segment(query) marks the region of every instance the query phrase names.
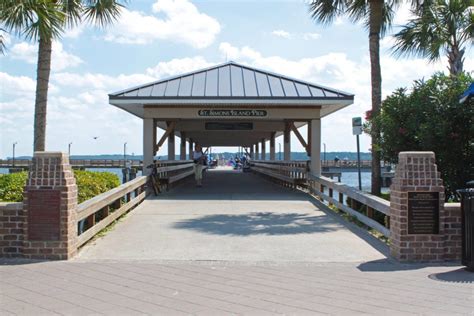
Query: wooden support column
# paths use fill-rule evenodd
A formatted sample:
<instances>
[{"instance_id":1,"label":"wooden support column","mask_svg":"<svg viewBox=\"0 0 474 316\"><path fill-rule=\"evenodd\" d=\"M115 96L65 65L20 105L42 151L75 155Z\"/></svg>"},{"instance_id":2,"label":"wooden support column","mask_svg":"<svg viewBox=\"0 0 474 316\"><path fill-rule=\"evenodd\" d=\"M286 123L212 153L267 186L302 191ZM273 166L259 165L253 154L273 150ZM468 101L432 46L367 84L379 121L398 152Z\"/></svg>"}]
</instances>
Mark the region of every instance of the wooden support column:
<instances>
[{"instance_id":1,"label":"wooden support column","mask_svg":"<svg viewBox=\"0 0 474 316\"><path fill-rule=\"evenodd\" d=\"M193 160L193 141L190 137L189 139L188 149L189 153L188 154L189 160Z\"/></svg>"},{"instance_id":2,"label":"wooden support column","mask_svg":"<svg viewBox=\"0 0 474 316\"><path fill-rule=\"evenodd\" d=\"M276 133L274 132L272 132L270 138L270 160L275 160L275 137Z\"/></svg>"},{"instance_id":3,"label":"wooden support column","mask_svg":"<svg viewBox=\"0 0 474 316\"><path fill-rule=\"evenodd\" d=\"M168 160L175 160L175 133L174 128L169 132L168 139ZM169 126L173 123L168 123L168 127Z\"/></svg>"},{"instance_id":4,"label":"wooden support column","mask_svg":"<svg viewBox=\"0 0 474 316\"><path fill-rule=\"evenodd\" d=\"M256 143L255 146L255 160L260 160L261 156L260 158L259 151L259 143Z\"/></svg>"},{"instance_id":5,"label":"wooden support column","mask_svg":"<svg viewBox=\"0 0 474 316\"><path fill-rule=\"evenodd\" d=\"M262 139L261 144L262 151L261 154L261 160L266 160L266 143L265 139Z\"/></svg>"},{"instance_id":6,"label":"wooden support column","mask_svg":"<svg viewBox=\"0 0 474 316\"><path fill-rule=\"evenodd\" d=\"M181 132L181 136L180 141L181 139L180 146L180 160L186 160L186 140L185 133L183 132Z\"/></svg>"},{"instance_id":7,"label":"wooden support column","mask_svg":"<svg viewBox=\"0 0 474 316\"><path fill-rule=\"evenodd\" d=\"M254 145L251 145L250 148L250 159L254 159Z\"/></svg>"},{"instance_id":8,"label":"wooden support column","mask_svg":"<svg viewBox=\"0 0 474 316\"><path fill-rule=\"evenodd\" d=\"M156 127L154 124L154 119L149 119L145 118L143 121L143 175L148 175L151 173L151 169L145 168L154 162L153 161L155 150L155 144L153 138L154 131L156 134Z\"/></svg>"},{"instance_id":9,"label":"wooden support column","mask_svg":"<svg viewBox=\"0 0 474 316\"><path fill-rule=\"evenodd\" d=\"M311 162L310 169L312 174L316 176L321 176L321 161L320 157L321 149L321 123L320 119L316 119L311 121L311 154L312 152L311 158Z\"/></svg>"},{"instance_id":10,"label":"wooden support column","mask_svg":"<svg viewBox=\"0 0 474 316\"><path fill-rule=\"evenodd\" d=\"M287 161L291 160L291 129L290 122L287 122L285 125L284 136L284 160Z\"/></svg>"}]
</instances>

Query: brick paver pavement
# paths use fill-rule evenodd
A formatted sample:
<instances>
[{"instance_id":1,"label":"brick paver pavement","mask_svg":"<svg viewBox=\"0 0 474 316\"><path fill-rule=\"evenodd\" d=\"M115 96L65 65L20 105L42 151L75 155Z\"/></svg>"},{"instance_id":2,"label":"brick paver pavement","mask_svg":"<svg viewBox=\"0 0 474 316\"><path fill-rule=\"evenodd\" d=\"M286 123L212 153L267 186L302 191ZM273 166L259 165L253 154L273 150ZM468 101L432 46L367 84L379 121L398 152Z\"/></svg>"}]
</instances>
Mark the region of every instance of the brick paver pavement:
<instances>
[{"instance_id":1,"label":"brick paver pavement","mask_svg":"<svg viewBox=\"0 0 474 316\"><path fill-rule=\"evenodd\" d=\"M400 265L387 260L357 264L329 263L305 264L291 263L279 264L275 263L195 262L102 261L92 262L27 262L4 260L0 268L0 315L134 315L139 314L162 315L228 315L232 314L255 315L285 314L292 315L328 314L431 315L474 314L474 275L454 266Z\"/></svg>"},{"instance_id":2,"label":"brick paver pavement","mask_svg":"<svg viewBox=\"0 0 474 316\"><path fill-rule=\"evenodd\" d=\"M320 314L341 315L369 314L386 315L443 315L474 314L474 273L469 273L456 266L400 265L386 258L386 247L363 231L316 207L305 194L283 189L254 178L232 174L224 179L229 183L222 183L217 174L209 174L205 180L206 187L198 193L192 185L185 185L158 198L148 200L106 236L84 249L76 259L65 262L37 262L3 259L0 263L0 315L236 315L316 315Z\"/></svg>"}]
</instances>

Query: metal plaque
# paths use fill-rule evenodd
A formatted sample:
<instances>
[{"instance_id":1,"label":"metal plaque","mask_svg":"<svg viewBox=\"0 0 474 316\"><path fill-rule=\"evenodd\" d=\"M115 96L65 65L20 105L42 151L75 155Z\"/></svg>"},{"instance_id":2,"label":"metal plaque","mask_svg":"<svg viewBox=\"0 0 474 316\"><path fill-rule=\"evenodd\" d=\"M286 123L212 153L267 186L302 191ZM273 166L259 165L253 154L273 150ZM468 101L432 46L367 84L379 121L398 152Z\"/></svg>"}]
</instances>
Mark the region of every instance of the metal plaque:
<instances>
[{"instance_id":1,"label":"metal plaque","mask_svg":"<svg viewBox=\"0 0 474 316\"><path fill-rule=\"evenodd\" d=\"M199 116L212 117L263 117L267 116L267 112L266 110L244 109L240 109L236 110L232 109L205 109L197 111Z\"/></svg>"},{"instance_id":2,"label":"metal plaque","mask_svg":"<svg viewBox=\"0 0 474 316\"><path fill-rule=\"evenodd\" d=\"M439 234L439 192L408 192L408 234Z\"/></svg>"},{"instance_id":3,"label":"metal plaque","mask_svg":"<svg viewBox=\"0 0 474 316\"><path fill-rule=\"evenodd\" d=\"M206 123L205 124L205 129L208 130L253 130L253 123L245 122L236 123L216 122L208 122Z\"/></svg>"},{"instance_id":4,"label":"metal plaque","mask_svg":"<svg viewBox=\"0 0 474 316\"><path fill-rule=\"evenodd\" d=\"M38 241L56 241L60 239L60 211L61 191L57 190L28 190L28 239Z\"/></svg>"}]
</instances>

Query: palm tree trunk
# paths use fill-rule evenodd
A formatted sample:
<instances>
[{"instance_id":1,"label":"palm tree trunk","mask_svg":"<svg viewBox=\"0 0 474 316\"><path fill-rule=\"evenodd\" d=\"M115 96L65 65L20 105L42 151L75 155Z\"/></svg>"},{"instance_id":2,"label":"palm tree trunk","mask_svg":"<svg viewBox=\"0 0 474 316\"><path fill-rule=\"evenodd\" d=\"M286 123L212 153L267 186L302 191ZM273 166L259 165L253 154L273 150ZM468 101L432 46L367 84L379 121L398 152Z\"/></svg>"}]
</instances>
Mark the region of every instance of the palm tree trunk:
<instances>
[{"instance_id":1,"label":"palm tree trunk","mask_svg":"<svg viewBox=\"0 0 474 316\"><path fill-rule=\"evenodd\" d=\"M463 58L465 50L466 49L460 49L458 45L454 45L449 48L448 55L448 60L449 66L448 68L451 76L457 76L462 73L463 69Z\"/></svg>"},{"instance_id":2,"label":"palm tree trunk","mask_svg":"<svg viewBox=\"0 0 474 316\"><path fill-rule=\"evenodd\" d=\"M51 67L52 40L48 38L41 38L40 36L39 43L37 73L36 98L35 101L34 128L34 151L45 151L46 122L47 106L48 89Z\"/></svg>"},{"instance_id":3,"label":"palm tree trunk","mask_svg":"<svg viewBox=\"0 0 474 316\"><path fill-rule=\"evenodd\" d=\"M381 94L382 82L380 62L380 35L383 18L383 0L370 0L369 5L369 47L371 67L371 91L372 109L371 114L374 118L378 116L381 106ZM378 146L380 135L380 127L375 123L372 127L372 147L372 162L371 193L379 196L381 189L380 151Z\"/></svg>"}]
</instances>

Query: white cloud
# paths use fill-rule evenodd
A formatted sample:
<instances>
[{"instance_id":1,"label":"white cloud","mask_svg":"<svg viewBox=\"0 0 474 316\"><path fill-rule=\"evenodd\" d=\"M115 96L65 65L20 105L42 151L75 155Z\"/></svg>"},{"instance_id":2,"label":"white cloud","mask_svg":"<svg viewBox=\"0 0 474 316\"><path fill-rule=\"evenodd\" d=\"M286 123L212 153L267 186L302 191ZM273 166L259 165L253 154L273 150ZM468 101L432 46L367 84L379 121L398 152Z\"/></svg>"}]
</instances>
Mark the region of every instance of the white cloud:
<instances>
[{"instance_id":1,"label":"white cloud","mask_svg":"<svg viewBox=\"0 0 474 316\"><path fill-rule=\"evenodd\" d=\"M405 25L408 21L414 17L414 15L412 14L410 5L406 3L402 3L398 8L395 13L395 15L393 21L393 25L396 26Z\"/></svg>"},{"instance_id":2,"label":"white cloud","mask_svg":"<svg viewBox=\"0 0 474 316\"><path fill-rule=\"evenodd\" d=\"M159 62L156 66L148 68L145 72L149 75L156 78L162 78L167 76L171 76L184 73L203 68L209 67L214 64L207 62L202 56L197 56L195 57L189 58L173 59L167 62Z\"/></svg>"},{"instance_id":3,"label":"white cloud","mask_svg":"<svg viewBox=\"0 0 474 316\"><path fill-rule=\"evenodd\" d=\"M291 38L291 34L289 32L282 30L273 30L271 34L275 36L284 38L289 39Z\"/></svg>"},{"instance_id":4,"label":"white cloud","mask_svg":"<svg viewBox=\"0 0 474 316\"><path fill-rule=\"evenodd\" d=\"M0 30L0 34L3 38L3 42L5 45L9 45L11 42L11 37L7 32Z\"/></svg>"},{"instance_id":5,"label":"white cloud","mask_svg":"<svg viewBox=\"0 0 474 316\"><path fill-rule=\"evenodd\" d=\"M129 88L129 87L146 83L157 79L148 75L140 74L135 74L127 75L121 74L117 76L111 76L102 74L92 73L79 74L75 73L63 72L52 74L52 79L57 85L78 88L84 88L105 90L109 93L115 92L115 90Z\"/></svg>"},{"instance_id":6,"label":"white cloud","mask_svg":"<svg viewBox=\"0 0 474 316\"><path fill-rule=\"evenodd\" d=\"M157 0L152 7L154 15L148 15L142 12L123 9L120 19L110 29L107 33L105 39L111 41L127 44L147 44L157 40L169 40L184 43L196 48L204 48L212 44L220 30L220 25L218 21L212 17L200 12L194 4L187 0ZM156 17L159 13L163 18Z\"/></svg>"},{"instance_id":7,"label":"white cloud","mask_svg":"<svg viewBox=\"0 0 474 316\"><path fill-rule=\"evenodd\" d=\"M316 33L305 33L302 35L303 39L308 40L315 40L320 38L321 36L320 34Z\"/></svg>"},{"instance_id":8,"label":"white cloud","mask_svg":"<svg viewBox=\"0 0 474 316\"><path fill-rule=\"evenodd\" d=\"M3 97L12 96L16 96L33 95L35 91L36 85L35 80L25 76L13 76L8 74L4 72L0 72L0 95Z\"/></svg>"},{"instance_id":9,"label":"white cloud","mask_svg":"<svg viewBox=\"0 0 474 316\"><path fill-rule=\"evenodd\" d=\"M65 30L64 34L63 35L64 38L77 38L82 34L86 27L84 23L82 23L70 28Z\"/></svg>"},{"instance_id":10,"label":"white cloud","mask_svg":"<svg viewBox=\"0 0 474 316\"><path fill-rule=\"evenodd\" d=\"M82 59L77 56L67 52L63 49L63 45L59 42L55 41L52 46L52 69L56 71L60 71L65 69L69 67L75 67L83 63ZM9 51L9 56L14 59L22 60L28 63L33 64L37 63L38 46L36 45L29 44L25 42L21 42L14 45Z\"/></svg>"},{"instance_id":11,"label":"white cloud","mask_svg":"<svg viewBox=\"0 0 474 316\"><path fill-rule=\"evenodd\" d=\"M275 36L286 39L297 39L310 40L314 40L318 39L322 36L321 35L317 33L291 33L287 31L283 30L275 30L270 33Z\"/></svg>"}]
</instances>

